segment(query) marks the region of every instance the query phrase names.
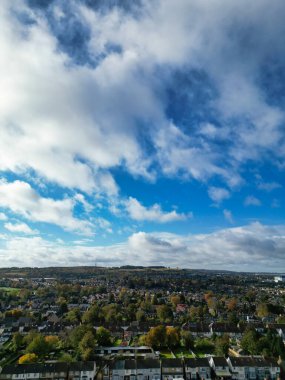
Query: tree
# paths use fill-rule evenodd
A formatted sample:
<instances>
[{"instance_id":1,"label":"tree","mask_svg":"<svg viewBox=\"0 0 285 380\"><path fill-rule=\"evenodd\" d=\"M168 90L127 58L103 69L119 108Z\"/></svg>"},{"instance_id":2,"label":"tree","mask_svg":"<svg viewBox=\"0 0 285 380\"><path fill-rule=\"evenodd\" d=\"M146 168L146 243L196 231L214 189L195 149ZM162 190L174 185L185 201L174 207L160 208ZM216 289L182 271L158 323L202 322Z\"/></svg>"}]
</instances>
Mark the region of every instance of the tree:
<instances>
[{"instance_id":1,"label":"tree","mask_svg":"<svg viewBox=\"0 0 285 380\"><path fill-rule=\"evenodd\" d=\"M96 332L96 339L99 346L107 346L111 345L111 336L110 331L105 328L101 326L101 327L98 328Z\"/></svg>"},{"instance_id":2,"label":"tree","mask_svg":"<svg viewBox=\"0 0 285 380\"><path fill-rule=\"evenodd\" d=\"M214 344L207 338L198 338L195 343L195 348L199 351L210 353L212 352L214 348Z\"/></svg>"},{"instance_id":3,"label":"tree","mask_svg":"<svg viewBox=\"0 0 285 380\"><path fill-rule=\"evenodd\" d=\"M71 344L73 348L78 348L79 343L87 332L90 331L90 327L89 327L86 325L81 325L76 327L70 332L69 339Z\"/></svg>"},{"instance_id":4,"label":"tree","mask_svg":"<svg viewBox=\"0 0 285 380\"><path fill-rule=\"evenodd\" d=\"M79 308L74 308L67 313L65 317L66 320L73 324L78 324L81 320L81 313Z\"/></svg>"},{"instance_id":5,"label":"tree","mask_svg":"<svg viewBox=\"0 0 285 380\"><path fill-rule=\"evenodd\" d=\"M145 320L145 314L143 310L142 309L138 309L136 313L136 320L139 322L141 322Z\"/></svg>"},{"instance_id":6,"label":"tree","mask_svg":"<svg viewBox=\"0 0 285 380\"><path fill-rule=\"evenodd\" d=\"M145 343L149 346L156 348L163 347L166 345L166 330L165 326L159 325L160 326L152 327L146 335L145 338Z\"/></svg>"},{"instance_id":7,"label":"tree","mask_svg":"<svg viewBox=\"0 0 285 380\"><path fill-rule=\"evenodd\" d=\"M189 350L194 348L194 342L195 342L193 337L189 331L182 330L181 335L182 343L185 348Z\"/></svg>"},{"instance_id":8,"label":"tree","mask_svg":"<svg viewBox=\"0 0 285 380\"><path fill-rule=\"evenodd\" d=\"M259 333L253 328L250 328L246 330L241 340L241 346L243 350L250 354L255 355L259 353L258 341L260 337Z\"/></svg>"},{"instance_id":9,"label":"tree","mask_svg":"<svg viewBox=\"0 0 285 380\"><path fill-rule=\"evenodd\" d=\"M82 358L87 351L87 350L91 349L91 350L95 348L96 342L94 335L91 331L89 331L85 333L79 344L79 350L82 356Z\"/></svg>"},{"instance_id":10,"label":"tree","mask_svg":"<svg viewBox=\"0 0 285 380\"><path fill-rule=\"evenodd\" d=\"M57 348L60 342L60 339L56 336L55 336L50 335L45 337L45 340L51 351L52 350L53 350Z\"/></svg>"},{"instance_id":11,"label":"tree","mask_svg":"<svg viewBox=\"0 0 285 380\"><path fill-rule=\"evenodd\" d=\"M169 306L167 305L159 305L157 308L157 313L158 317L161 322L166 322L171 321L171 320L173 316L172 312Z\"/></svg>"},{"instance_id":12,"label":"tree","mask_svg":"<svg viewBox=\"0 0 285 380\"><path fill-rule=\"evenodd\" d=\"M174 348L178 346L180 342L180 334L179 329L171 326L167 326L166 329L166 342L169 347Z\"/></svg>"},{"instance_id":13,"label":"tree","mask_svg":"<svg viewBox=\"0 0 285 380\"><path fill-rule=\"evenodd\" d=\"M265 303L261 303L259 304L258 304L256 308L257 316L261 318L266 317L269 315L268 305Z\"/></svg>"},{"instance_id":14,"label":"tree","mask_svg":"<svg viewBox=\"0 0 285 380\"><path fill-rule=\"evenodd\" d=\"M33 353L39 356L40 357L44 356L48 352L50 348L49 347L46 343L45 338L40 334L38 334L31 342L27 347L26 352L29 353Z\"/></svg>"},{"instance_id":15,"label":"tree","mask_svg":"<svg viewBox=\"0 0 285 380\"><path fill-rule=\"evenodd\" d=\"M38 356L34 353L28 353L24 355L19 358L18 363L20 364L24 364L33 363L37 362L38 358Z\"/></svg>"},{"instance_id":16,"label":"tree","mask_svg":"<svg viewBox=\"0 0 285 380\"><path fill-rule=\"evenodd\" d=\"M219 356L224 356L228 354L228 352L230 345L230 339L228 334L225 334L221 336L216 338L215 343L215 354Z\"/></svg>"},{"instance_id":17,"label":"tree","mask_svg":"<svg viewBox=\"0 0 285 380\"><path fill-rule=\"evenodd\" d=\"M71 355L67 353L63 353L63 354L60 358L60 362L64 362L68 363L75 362L75 360Z\"/></svg>"},{"instance_id":18,"label":"tree","mask_svg":"<svg viewBox=\"0 0 285 380\"><path fill-rule=\"evenodd\" d=\"M12 339L12 343L13 349L15 352L19 350L23 344L23 337L19 332L15 332L17 333L14 333Z\"/></svg>"},{"instance_id":19,"label":"tree","mask_svg":"<svg viewBox=\"0 0 285 380\"><path fill-rule=\"evenodd\" d=\"M171 297L170 300L170 301L174 308L176 308L177 305L181 302L180 297L179 295L175 295Z\"/></svg>"},{"instance_id":20,"label":"tree","mask_svg":"<svg viewBox=\"0 0 285 380\"><path fill-rule=\"evenodd\" d=\"M98 305L97 304L93 304L90 308L90 309L85 312L82 317L82 319L83 323L87 323L94 324L99 321L100 318L99 317L100 309Z\"/></svg>"},{"instance_id":21,"label":"tree","mask_svg":"<svg viewBox=\"0 0 285 380\"><path fill-rule=\"evenodd\" d=\"M236 309L237 305L237 299L235 298L231 298L228 303L227 308L230 311L232 311Z\"/></svg>"}]
</instances>

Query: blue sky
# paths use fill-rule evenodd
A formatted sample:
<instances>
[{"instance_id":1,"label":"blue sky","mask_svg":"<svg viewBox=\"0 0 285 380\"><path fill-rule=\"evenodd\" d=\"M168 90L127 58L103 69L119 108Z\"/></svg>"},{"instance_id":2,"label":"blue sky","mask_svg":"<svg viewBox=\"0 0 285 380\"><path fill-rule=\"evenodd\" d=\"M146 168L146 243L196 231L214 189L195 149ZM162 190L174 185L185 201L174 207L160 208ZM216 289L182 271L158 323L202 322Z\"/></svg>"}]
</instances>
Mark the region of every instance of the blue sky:
<instances>
[{"instance_id":1,"label":"blue sky","mask_svg":"<svg viewBox=\"0 0 285 380\"><path fill-rule=\"evenodd\" d=\"M98 1L2 0L0 6L0 73L1 89L0 116L0 266L96 265L162 265L176 267L261 271L280 271L285 263L284 178L285 165L284 90L285 66L284 26L285 6L284 1L232 2L225 0Z\"/></svg>"}]
</instances>

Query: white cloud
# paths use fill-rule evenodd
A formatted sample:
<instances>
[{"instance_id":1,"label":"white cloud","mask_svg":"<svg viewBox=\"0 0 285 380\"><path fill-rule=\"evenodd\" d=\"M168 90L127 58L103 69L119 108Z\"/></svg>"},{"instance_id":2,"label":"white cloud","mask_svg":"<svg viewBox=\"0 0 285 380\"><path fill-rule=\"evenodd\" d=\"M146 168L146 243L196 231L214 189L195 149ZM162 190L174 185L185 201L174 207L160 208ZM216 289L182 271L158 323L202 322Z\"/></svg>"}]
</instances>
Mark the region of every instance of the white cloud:
<instances>
[{"instance_id":1,"label":"white cloud","mask_svg":"<svg viewBox=\"0 0 285 380\"><path fill-rule=\"evenodd\" d=\"M127 212L132 219L139 221L151 221L160 223L164 223L176 221L186 220L187 218L192 216L192 214L184 215L186 214L180 214L173 210L169 212L164 212L159 204L155 204L147 208L140 203L136 198L130 197L125 203Z\"/></svg>"},{"instance_id":2,"label":"white cloud","mask_svg":"<svg viewBox=\"0 0 285 380\"><path fill-rule=\"evenodd\" d=\"M237 2L184 0L174 4L173 0L145 1L139 18L120 12L118 6L108 13L96 12L74 1L69 1L69 9L82 22L90 27L89 53L98 63L96 67L74 65L67 55L58 49L56 38L48 28L43 18L32 11L28 11L36 23L21 25L9 7L28 12L21 1L2 0L0 8L0 79L2 91L0 114L0 170L9 170L21 174L32 168L40 176L64 187L75 188L85 192L101 191L113 195L118 193L118 187L110 172L110 168L123 167L133 175L142 175L151 180L155 179L155 171L150 169L154 162L158 162L163 173L170 176L184 175L203 181L212 176L221 176L230 187L241 183L237 168L248 159L261 159L265 150L284 160L284 148L280 126L284 120L284 110L268 103L263 88L259 87L256 79L268 57L275 51L279 60L283 62L284 9L283 1L277 1L269 7L265 0L252 3L249 8L246 0ZM182 130L167 118L164 87L172 73L184 69L201 72L216 88L218 94L211 104L220 119L221 128L200 126L194 123ZM149 156L138 138L143 135L151 144L154 151ZM66 10L57 3L53 9L59 19L64 16ZM222 152L212 141L219 137L228 147ZM157 68L166 73L166 81L157 79ZM109 46L118 46L120 51L110 51Z\"/></svg>"},{"instance_id":3,"label":"white cloud","mask_svg":"<svg viewBox=\"0 0 285 380\"><path fill-rule=\"evenodd\" d=\"M232 217L232 212L230 210L224 209L223 212L224 217L229 223L233 224L234 222L233 215Z\"/></svg>"},{"instance_id":4,"label":"white cloud","mask_svg":"<svg viewBox=\"0 0 285 380\"><path fill-rule=\"evenodd\" d=\"M4 213L0 212L0 221L6 221L8 219L6 215Z\"/></svg>"},{"instance_id":5,"label":"white cloud","mask_svg":"<svg viewBox=\"0 0 285 380\"><path fill-rule=\"evenodd\" d=\"M87 221L83 221L78 219L73 216L74 200L69 198L61 200L55 200L51 198L45 198L40 196L28 183L19 180L12 182L0 181L0 207L9 209L15 213L21 215L27 219L36 222L41 222L52 223L70 231L90 234L92 231L92 224Z\"/></svg>"},{"instance_id":6,"label":"white cloud","mask_svg":"<svg viewBox=\"0 0 285 380\"><path fill-rule=\"evenodd\" d=\"M261 182L258 184L258 188L265 191L270 192L274 190L282 187L281 184L280 184L276 182Z\"/></svg>"},{"instance_id":7,"label":"white cloud","mask_svg":"<svg viewBox=\"0 0 285 380\"><path fill-rule=\"evenodd\" d=\"M261 206L261 201L257 198L255 196L249 195L251 196L247 196L244 202L244 205L247 206Z\"/></svg>"},{"instance_id":8,"label":"white cloud","mask_svg":"<svg viewBox=\"0 0 285 380\"><path fill-rule=\"evenodd\" d=\"M57 266L64 265L68 266L77 265L94 265L95 260L98 265L114 266L127 264L134 265L164 265L174 267L239 270L250 271L279 271L285 264L284 250L285 246L285 225L268 226L256 223L245 226L220 230L209 234L185 235L178 235L166 233L152 233L138 232L131 235L127 242L106 247L82 244L69 245L62 242L52 242L39 237L17 237L11 238L2 236L2 242L0 250L1 266L42 266L53 265ZM23 258L23 252L28 252Z\"/></svg>"},{"instance_id":9,"label":"white cloud","mask_svg":"<svg viewBox=\"0 0 285 380\"><path fill-rule=\"evenodd\" d=\"M219 204L220 203L224 200L230 198L230 193L227 189L218 187L210 187L208 191L208 194L211 199L215 202Z\"/></svg>"},{"instance_id":10,"label":"white cloud","mask_svg":"<svg viewBox=\"0 0 285 380\"><path fill-rule=\"evenodd\" d=\"M38 234L38 231L36 230L31 229L26 223L6 223L5 222L4 227L11 232L16 233L21 233L29 235L33 235Z\"/></svg>"},{"instance_id":11,"label":"white cloud","mask_svg":"<svg viewBox=\"0 0 285 380\"><path fill-rule=\"evenodd\" d=\"M92 211L94 207L86 200L83 194L77 193L76 195L75 193L74 199L76 202L81 203L85 211L88 213Z\"/></svg>"}]
</instances>

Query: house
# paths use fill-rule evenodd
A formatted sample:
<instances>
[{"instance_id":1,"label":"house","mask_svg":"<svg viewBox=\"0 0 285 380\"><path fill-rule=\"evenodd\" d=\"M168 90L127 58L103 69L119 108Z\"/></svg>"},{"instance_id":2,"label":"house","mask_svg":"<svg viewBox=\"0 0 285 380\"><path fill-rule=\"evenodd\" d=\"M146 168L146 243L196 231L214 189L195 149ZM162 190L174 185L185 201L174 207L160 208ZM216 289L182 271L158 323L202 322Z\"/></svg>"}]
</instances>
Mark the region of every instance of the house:
<instances>
[{"instance_id":1,"label":"house","mask_svg":"<svg viewBox=\"0 0 285 380\"><path fill-rule=\"evenodd\" d=\"M198 323L190 323L188 326L188 328L191 334L196 337L211 337L212 334L210 328L208 324Z\"/></svg>"},{"instance_id":2,"label":"house","mask_svg":"<svg viewBox=\"0 0 285 380\"><path fill-rule=\"evenodd\" d=\"M70 363L69 366L68 379L79 380L93 380L95 376L96 372L96 362L90 361L86 362L78 362Z\"/></svg>"},{"instance_id":3,"label":"house","mask_svg":"<svg viewBox=\"0 0 285 380\"><path fill-rule=\"evenodd\" d=\"M157 359L138 359L136 362L137 376L137 380L160 380L161 376L161 370L160 361Z\"/></svg>"},{"instance_id":4,"label":"house","mask_svg":"<svg viewBox=\"0 0 285 380\"><path fill-rule=\"evenodd\" d=\"M209 362L207 358L188 358L184 360L185 368L185 372L186 380L195 379L210 379L211 377L211 368Z\"/></svg>"},{"instance_id":5,"label":"house","mask_svg":"<svg viewBox=\"0 0 285 380\"><path fill-rule=\"evenodd\" d=\"M14 379L17 380L29 380L33 379L50 380L93 380L95 376L96 372L96 362L76 362L74 363L52 363L11 365L5 366L0 374L0 380Z\"/></svg>"},{"instance_id":6,"label":"house","mask_svg":"<svg viewBox=\"0 0 285 380\"><path fill-rule=\"evenodd\" d=\"M220 323L216 322L210 325L210 329L211 333L220 336L224 334L228 334L231 337L237 338L241 338L242 336L242 332L239 328L239 327L234 324L228 323Z\"/></svg>"},{"instance_id":7,"label":"house","mask_svg":"<svg viewBox=\"0 0 285 380\"><path fill-rule=\"evenodd\" d=\"M184 379L184 368L183 363L181 359L162 359L161 364L161 379L163 380Z\"/></svg>"},{"instance_id":8,"label":"house","mask_svg":"<svg viewBox=\"0 0 285 380\"><path fill-rule=\"evenodd\" d=\"M256 356L252 358L255 362L256 367L257 371L257 379L268 379L275 380L279 378L280 372L280 368L275 359L271 359L258 356Z\"/></svg>"},{"instance_id":9,"label":"house","mask_svg":"<svg viewBox=\"0 0 285 380\"><path fill-rule=\"evenodd\" d=\"M95 353L97 356L114 355L118 355L122 356L122 355L127 358L134 358L140 356L138 357L150 358L155 357L155 355L151 347L145 346L115 346L113 347L99 347L95 348Z\"/></svg>"},{"instance_id":10,"label":"house","mask_svg":"<svg viewBox=\"0 0 285 380\"><path fill-rule=\"evenodd\" d=\"M209 363L213 371L213 378L218 379L226 379L224 378L230 379L232 375L231 374L229 365L225 357L221 357L215 356L217 357L210 357L209 359Z\"/></svg>"},{"instance_id":11,"label":"house","mask_svg":"<svg viewBox=\"0 0 285 380\"><path fill-rule=\"evenodd\" d=\"M20 380L34 379L51 380L49 379L58 380L66 380L68 375L68 363L46 363L44 364L31 364L11 365L5 366L0 374L0 380L13 379L22 379Z\"/></svg>"},{"instance_id":12,"label":"house","mask_svg":"<svg viewBox=\"0 0 285 380\"><path fill-rule=\"evenodd\" d=\"M185 313L187 310L188 306L185 304L177 304L176 309L176 313Z\"/></svg>"},{"instance_id":13,"label":"house","mask_svg":"<svg viewBox=\"0 0 285 380\"><path fill-rule=\"evenodd\" d=\"M109 375L110 380L136 380L136 361L132 359L128 359L124 360L117 360L113 362L110 366L110 370Z\"/></svg>"},{"instance_id":14,"label":"house","mask_svg":"<svg viewBox=\"0 0 285 380\"><path fill-rule=\"evenodd\" d=\"M279 378L280 372L280 368L276 360L272 359L266 359L261 356L242 356L238 357L229 357L227 360L229 364L232 374L232 378L236 380L240 380L247 379L251 380L260 379L268 379L275 380Z\"/></svg>"},{"instance_id":15,"label":"house","mask_svg":"<svg viewBox=\"0 0 285 380\"><path fill-rule=\"evenodd\" d=\"M246 379L251 380L256 379L257 374L256 365L256 364L254 360L253 361L251 356L242 356L238 357L229 357L227 360L229 364L232 374L232 378L235 380L241 380Z\"/></svg>"}]
</instances>

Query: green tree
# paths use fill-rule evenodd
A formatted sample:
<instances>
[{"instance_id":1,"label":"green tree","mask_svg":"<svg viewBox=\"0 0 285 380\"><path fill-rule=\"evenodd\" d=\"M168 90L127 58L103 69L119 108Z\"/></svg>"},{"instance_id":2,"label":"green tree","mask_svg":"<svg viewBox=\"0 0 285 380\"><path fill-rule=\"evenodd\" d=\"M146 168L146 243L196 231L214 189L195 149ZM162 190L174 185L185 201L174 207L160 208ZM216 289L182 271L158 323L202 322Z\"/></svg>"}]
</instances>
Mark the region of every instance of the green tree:
<instances>
[{"instance_id":1,"label":"green tree","mask_svg":"<svg viewBox=\"0 0 285 380\"><path fill-rule=\"evenodd\" d=\"M79 308L75 308L71 310L66 314L65 319L69 322L73 324L78 324L81 320L81 313Z\"/></svg>"},{"instance_id":2,"label":"green tree","mask_svg":"<svg viewBox=\"0 0 285 380\"><path fill-rule=\"evenodd\" d=\"M27 347L26 352L29 353L33 353L41 357L45 356L48 352L49 350L49 346L46 342L44 337L40 334L38 334L29 344Z\"/></svg>"},{"instance_id":3,"label":"green tree","mask_svg":"<svg viewBox=\"0 0 285 380\"><path fill-rule=\"evenodd\" d=\"M90 331L89 331L85 333L79 344L79 351L81 355L83 360L89 360L94 349L96 345L96 342L94 334Z\"/></svg>"},{"instance_id":4,"label":"green tree","mask_svg":"<svg viewBox=\"0 0 285 380\"><path fill-rule=\"evenodd\" d=\"M241 340L241 346L243 350L250 354L255 355L259 353L258 341L260 337L259 333L253 328L251 328L246 330Z\"/></svg>"},{"instance_id":5,"label":"green tree","mask_svg":"<svg viewBox=\"0 0 285 380\"><path fill-rule=\"evenodd\" d=\"M189 331L182 330L181 333L181 338L183 346L187 349L192 349L194 348L194 344L195 342L193 337Z\"/></svg>"},{"instance_id":6,"label":"green tree","mask_svg":"<svg viewBox=\"0 0 285 380\"><path fill-rule=\"evenodd\" d=\"M167 322L171 321L173 316L171 308L167 305L159 305L157 308L157 315L161 323L162 322Z\"/></svg>"},{"instance_id":7,"label":"green tree","mask_svg":"<svg viewBox=\"0 0 285 380\"><path fill-rule=\"evenodd\" d=\"M97 344L100 346L107 346L111 345L112 341L110 331L105 328L101 326L101 327L98 328L96 332L96 336Z\"/></svg>"},{"instance_id":8,"label":"green tree","mask_svg":"<svg viewBox=\"0 0 285 380\"><path fill-rule=\"evenodd\" d=\"M22 346L24 342L23 337L19 332L16 332L14 335L13 333L12 342L13 351L17 352Z\"/></svg>"},{"instance_id":9,"label":"green tree","mask_svg":"<svg viewBox=\"0 0 285 380\"><path fill-rule=\"evenodd\" d=\"M85 325L81 325L76 327L71 331L71 332L69 336L70 344L71 344L73 348L78 348L78 346L80 342L84 336L88 331L92 331L89 326Z\"/></svg>"},{"instance_id":10,"label":"green tree","mask_svg":"<svg viewBox=\"0 0 285 380\"><path fill-rule=\"evenodd\" d=\"M100 308L97 304L93 304L90 308L90 309L85 312L84 313L82 317L82 321L83 323L87 323L94 324L100 320L99 313L100 315Z\"/></svg>"},{"instance_id":11,"label":"green tree","mask_svg":"<svg viewBox=\"0 0 285 380\"><path fill-rule=\"evenodd\" d=\"M228 352L230 345L230 339L228 334L225 334L221 336L216 338L215 343L215 354L219 356L224 356L228 354Z\"/></svg>"}]
</instances>

